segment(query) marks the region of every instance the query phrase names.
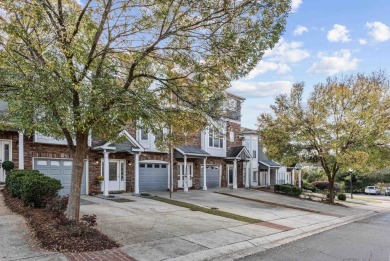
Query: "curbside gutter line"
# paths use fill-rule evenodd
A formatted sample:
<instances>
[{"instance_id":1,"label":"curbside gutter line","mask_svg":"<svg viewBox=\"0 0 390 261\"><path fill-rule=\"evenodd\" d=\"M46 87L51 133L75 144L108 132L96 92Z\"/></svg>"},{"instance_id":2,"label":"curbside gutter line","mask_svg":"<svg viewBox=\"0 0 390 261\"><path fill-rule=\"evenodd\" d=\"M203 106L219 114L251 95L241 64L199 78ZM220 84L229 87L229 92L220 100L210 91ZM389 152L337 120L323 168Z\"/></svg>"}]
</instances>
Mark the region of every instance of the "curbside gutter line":
<instances>
[{"instance_id":1,"label":"curbside gutter line","mask_svg":"<svg viewBox=\"0 0 390 261\"><path fill-rule=\"evenodd\" d=\"M253 255L278 246L319 233L327 231L350 223L377 215L384 212L369 211L368 213L358 214L358 215L339 218L337 223L334 222L335 220L328 221L312 225L313 230L305 231L299 228L262 237L252 239L245 241L219 247L196 252L170 259L165 259L172 261L182 261L215 260L225 261L230 260L235 260L247 256Z\"/></svg>"}]
</instances>

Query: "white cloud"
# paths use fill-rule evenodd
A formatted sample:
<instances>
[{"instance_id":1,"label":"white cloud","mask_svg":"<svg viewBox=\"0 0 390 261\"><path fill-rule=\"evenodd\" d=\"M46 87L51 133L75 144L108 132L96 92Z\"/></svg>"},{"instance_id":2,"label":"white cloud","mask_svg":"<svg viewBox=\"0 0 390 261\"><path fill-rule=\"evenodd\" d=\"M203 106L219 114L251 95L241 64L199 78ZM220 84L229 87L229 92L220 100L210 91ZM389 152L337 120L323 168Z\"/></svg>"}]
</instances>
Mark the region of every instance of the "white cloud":
<instances>
[{"instance_id":1,"label":"white cloud","mask_svg":"<svg viewBox=\"0 0 390 261\"><path fill-rule=\"evenodd\" d=\"M336 52L329 56L324 53L319 53L318 56L320 58L319 62L314 63L307 71L309 73L321 74L332 75L337 73L356 69L360 60L356 58L353 58L351 52L347 49L343 49L337 52Z\"/></svg>"},{"instance_id":2,"label":"white cloud","mask_svg":"<svg viewBox=\"0 0 390 261\"><path fill-rule=\"evenodd\" d=\"M289 81L262 82L250 82L236 81L232 82L232 86L228 91L235 94L246 97L254 98L274 96L281 94L285 94L290 93L293 83Z\"/></svg>"},{"instance_id":3,"label":"white cloud","mask_svg":"<svg viewBox=\"0 0 390 261\"><path fill-rule=\"evenodd\" d=\"M382 42L386 41L390 39L390 29L386 24L376 21L374 22L370 22L366 23L366 27L368 28L368 33L373 37L375 41Z\"/></svg>"},{"instance_id":4,"label":"white cloud","mask_svg":"<svg viewBox=\"0 0 390 261\"><path fill-rule=\"evenodd\" d=\"M303 34L304 33L309 31L307 27L299 25L297 26L296 27L293 33L294 36L299 36Z\"/></svg>"},{"instance_id":5,"label":"white cloud","mask_svg":"<svg viewBox=\"0 0 390 261\"><path fill-rule=\"evenodd\" d=\"M303 1L301 0L292 0L291 3L291 12L294 13L298 10Z\"/></svg>"},{"instance_id":6,"label":"white cloud","mask_svg":"<svg viewBox=\"0 0 390 261\"><path fill-rule=\"evenodd\" d=\"M359 38L359 43L362 45L366 45L368 43L366 39L362 38L360 40Z\"/></svg>"},{"instance_id":7,"label":"white cloud","mask_svg":"<svg viewBox=\"0 0 390 261\"><path fill-rule=\"evenodd\" d=\"M271 71L275 71L279 74L284 74L291 71L291 69L287 64L283 63L279 63L263 61L260 61L254 69L249 73L247 77L244 78L247 80L252 79L259 75L264 74Z\"/></svg>"},{"instance_id":8,"label":"white cloud","mask_svg":"<svg viewBox=\"0 0 390 261\"><path fill-rule=\"evenodd\" d=\"M244 80L253 79L259 75L274 71L275 71L279 74L285 74L291 71L289 64L296 63L308 58L310 56L309 52L299 47L303 47L303 42L287 42L281 39L272 50L267 50L264 54L261 61L257 65L248 75Z\"/></svg>"},{"instance_id":9,"label":"white cloud","mask_svg":"<svg viewBox=\"0 0 390 261\"><path fill-rule=\"evenodd\" d=\"M349 32L346 26L341 25L337 24L334 24L333 29L329 31L328 32L327 37L328 41L333 42L347 42L351 40L349 37Z\"/></svg>"},{"instance_id":10,"label":"white cloud","mask_svg":"<svg viewBox=\"0 0 390 261\"><path fill-rule=\"evenodd\" d=\"M299 48L303 46L303 42L298 42L294 41L290 42L284 41L284 39L281 39L275 47L271 50L266 51L264 55L263 54L263 58L266 58L271 61L289 63L294 63L299 62L310 57L310 53L303 49Z\"/></svg>"}]
</instances>

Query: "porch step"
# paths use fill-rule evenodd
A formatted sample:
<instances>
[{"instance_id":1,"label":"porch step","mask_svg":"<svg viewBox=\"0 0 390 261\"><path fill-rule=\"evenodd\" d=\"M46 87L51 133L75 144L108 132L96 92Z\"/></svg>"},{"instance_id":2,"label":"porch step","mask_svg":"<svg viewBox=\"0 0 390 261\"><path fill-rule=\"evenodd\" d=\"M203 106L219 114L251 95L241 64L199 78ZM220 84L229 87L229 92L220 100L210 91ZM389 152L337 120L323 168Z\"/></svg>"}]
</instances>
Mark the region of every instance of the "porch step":
<instances>
[{"instance_id":1,"label":"porch step","mask_svg":"<svg viewBox=\"0 0 390 261\"><path fill-rule=\"evenodd\" d=\"M109 194L121 194L125 192L124 190L116 190L112 191L109 191Z\"/></svg>"}]
</instances>

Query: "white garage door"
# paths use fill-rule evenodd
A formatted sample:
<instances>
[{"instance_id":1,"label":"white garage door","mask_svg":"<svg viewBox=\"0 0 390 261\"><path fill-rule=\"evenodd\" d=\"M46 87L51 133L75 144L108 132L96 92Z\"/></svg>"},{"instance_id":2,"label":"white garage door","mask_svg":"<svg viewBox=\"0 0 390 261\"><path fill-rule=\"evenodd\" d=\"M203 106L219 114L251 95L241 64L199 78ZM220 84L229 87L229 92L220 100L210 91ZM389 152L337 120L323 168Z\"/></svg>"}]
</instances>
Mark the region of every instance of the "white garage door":
<instances>
[{"instance_id":1,"label":"white garage door","mask_svg":"<svg viewBox=\"0 0 390 261\"><path fill-rule=\"evenodd\" d=\"M73 163L72 160L66 159L43 159L34 159L34 169L37 170L43 174L61 181L60 182L63 187L59 192L60 195L66 195L70 193L71 176ZM85 180L86 172L84 168L84 170L81 187L81 194L86 194L86 184Z\"/></svg>"},{"instance_id":2,"label":"white garage door","mask_svg":"<svg viewBox=\"0 0 390 261\"><path fill-rule=\"evenodd\" d=\"M219 179L220 181L219 175L220 171L219 166L206 166L206 184L207 188L212 188L219 187ZM203 165L201 168L201 182L200 186L203 187Z\"/></svg>"},{"instance_id":3,"label":"white garage door","mask_svg":"<svg viewBox=\"0 0 390 261\"><path fill-rule=\"evenodd\" d=\"M140 172L139 182L140 190L141 192L146 191L164 191L168 189L168 165L161 163L141 163L139 168Z\"/></svg>"}]
</instances>

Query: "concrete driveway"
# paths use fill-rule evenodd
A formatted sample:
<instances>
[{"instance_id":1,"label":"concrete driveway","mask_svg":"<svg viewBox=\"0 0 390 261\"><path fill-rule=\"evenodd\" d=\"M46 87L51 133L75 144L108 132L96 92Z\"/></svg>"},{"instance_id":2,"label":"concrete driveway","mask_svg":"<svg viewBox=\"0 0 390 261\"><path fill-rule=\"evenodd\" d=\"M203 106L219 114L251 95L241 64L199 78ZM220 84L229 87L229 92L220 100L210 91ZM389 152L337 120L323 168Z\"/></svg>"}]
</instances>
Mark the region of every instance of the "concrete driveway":
<instances>
[{"instance_id":1,"label":"concrete driveway","mask_svg":"<svg viewBox=\"0 0 390 261\"><path fill-rule=\"evenodd\" d=\"M344 210L348 215L316 213L271 205L224 195L208 191L193 190L187 193L177 192L172 194L174 199L195 204L206 207L216 207L221 210L266 221L256 224L250 224L205 213L171 205L150 199L131 196L131 194L122 194L118 196L130 199L134 202L119 203L95 197L83 196L82 214L97 214L98 229L123 245L122 251L138 260L209 260L215 258L224 258L229 255L245 254L249 251L257 251L275 240L290 238L321 229L327 229L373 213L356 209ZM233 192L243 195L256 197L260 195L253 191L240 189ZM151 193L163 197L169 197L169 193L163 192ZM306 201L299 201L306 207L310 207L304 205ZM315 203L321 207L321 203Z\"/></svg>"},{"instance_id":2,"label":"concrete driveway","mask_svg":"<svg viewBox=\"0 0 390 261\"><path fill-rule=\"evenodd\" d=\"M261 220L270 222L274 224L286 226L292 228L299 228L328 221L337 219L340 216L329 213L328 215L324 213L320 214L312 212L280 207L268 204L237 198L215 193L214 190L205 191L195 190L187 193L181 191L179 192L173 193L172 199L178 200L206 207L216 207L220 210ZM218 192L233 193L236 195L254 198L260 196L257 191L241 189L236 190L226 189L219 189ZM170 195L165 192L156 192L152 194L162 197L167 197ZM305 202L301 202L301 208L307 203ZM289 197L281 196L289 200ZM308 207L306 208L309 210L314 210ZM273 194L262 192L263 193L273 195Z\"/></svg>"}]
</instances>

